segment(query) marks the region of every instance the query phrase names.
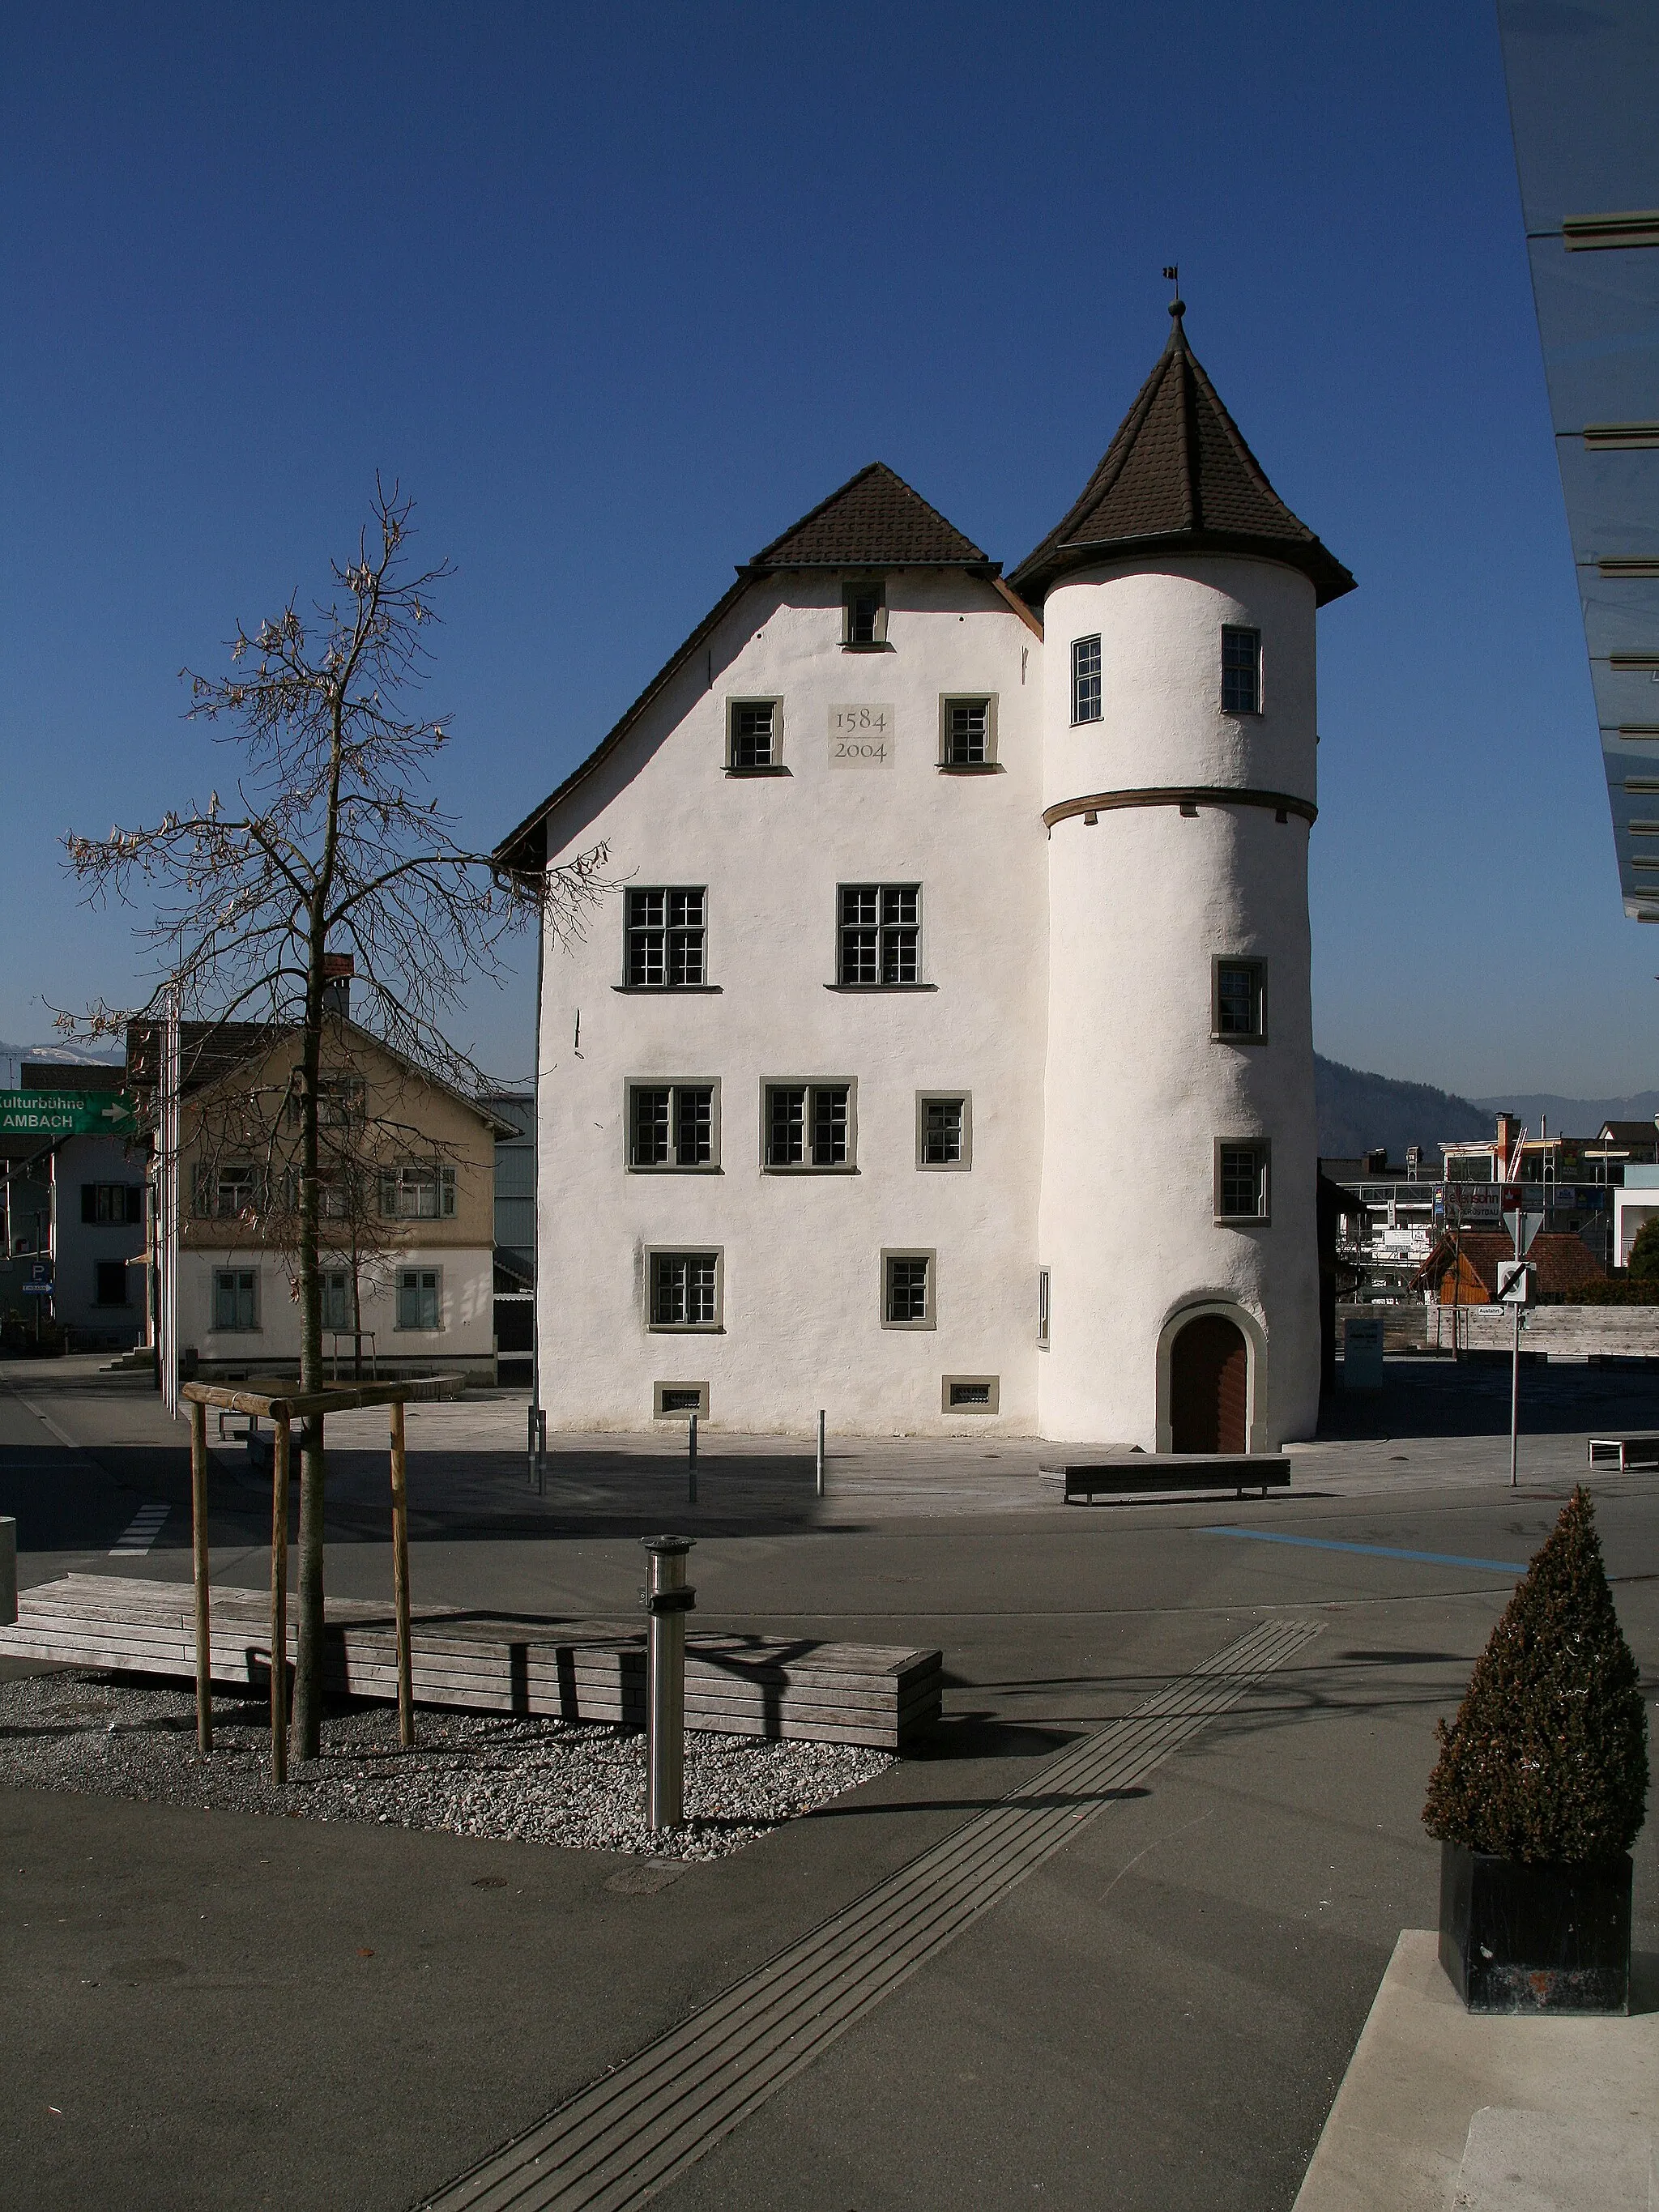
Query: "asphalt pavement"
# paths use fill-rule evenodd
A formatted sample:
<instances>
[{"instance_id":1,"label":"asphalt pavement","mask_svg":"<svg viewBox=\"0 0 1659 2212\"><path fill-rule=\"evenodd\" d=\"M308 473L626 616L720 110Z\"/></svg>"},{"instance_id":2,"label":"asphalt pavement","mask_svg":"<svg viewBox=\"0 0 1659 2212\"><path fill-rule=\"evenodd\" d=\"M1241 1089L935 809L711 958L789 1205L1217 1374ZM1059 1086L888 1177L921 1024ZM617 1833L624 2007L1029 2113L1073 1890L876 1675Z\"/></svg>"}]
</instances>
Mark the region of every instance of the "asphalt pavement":
<instances>
[{"instance_id":1,"label":"asphalt pavement","mask_svg":"<svg viewBox=\"0 0 1659 2212\"><path fill-rule=\"evenodd\" d=\"M671 2208L1218 2207L1289 2207L1401 1928L1433 1924L1438 1856L1419 1821L1437 1715L1452 1711L1486 1635L1581 1468L1589 1429L1659 1425L1659 1377L1583 1370L1529 1370L1523 1488L1507 1489L1507 1378L1419 1360L1393 1364L1383 1402L1335 1408L1332 1437L1298 1455L1290 1496L1065 1508L1036 1476L1037 1446L839 1445L822 1503L802 1441L708 1439L694 1510L672 1443L557 1438L545 1498L525 1480L521 1401L473 1400L410 1416L416 1597L573 1617L631 1613L647 1527L685 1526L703 1620L944 1649L945 1718L922 1754L732 1858L654 1881L612 1855L12 1791L0 1793L5 1988L0 2056L6 2202L36 2208L409 2207L1020 1784L1070 1743L1133 1711L1267 1619L1316 1621L1321 1633L1126 1796L1080 1809L1074 1835L653 2200ZM24 1583L75 1569L188 1577L188 1458L143 1383L74 1361L0 1369L0 1510L18 1514ZM1650 1685L1659 1670L1659 1475L1598 1475L1592 1486L1622 1620ZM390 1591L382 1452L344 1422L331 1476L330 1588L349 1596ZM239 1446L216 1452L211 1500L216 1578L259 1586L269 1514ZM1638 1847L1638 1947L1659 1950L1659 1857L1650 1833ZM170 1508L148 1551L108 1556L143 1506Z\"/></svg>"}]
</instances>

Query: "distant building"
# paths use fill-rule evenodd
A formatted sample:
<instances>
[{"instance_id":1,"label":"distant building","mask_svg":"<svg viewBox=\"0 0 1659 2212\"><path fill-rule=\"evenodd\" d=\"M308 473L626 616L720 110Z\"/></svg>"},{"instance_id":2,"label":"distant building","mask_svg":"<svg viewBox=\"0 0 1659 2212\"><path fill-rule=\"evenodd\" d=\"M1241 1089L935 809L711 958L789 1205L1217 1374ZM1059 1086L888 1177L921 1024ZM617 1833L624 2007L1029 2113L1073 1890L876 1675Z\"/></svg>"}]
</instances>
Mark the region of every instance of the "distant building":
<instances>
[{"instance_id":1,"label":"distant building","mask_svg":"<svg viewBox=\"0 0 1659 2212\"><path fill-rule=\"evenodd\" d=\"M527 1379L533 1367L535 1260L536 1256L535 1101L532 1093L500 1092L489 1094L479 1102L496 1115L500 1126L495 1145L495 1237L494 1303L498 1357L504 1378Z\"/></svg>"},{"instance_id":2,"label":"distant building","mask_svg":"<svg viewBox=\"0 0 1659 2212\"><path fill-rule=\"evenodd\" d=\"M1442 1305L1482 1306L1498 1302L1498 1267L1514 1255L1514 1242L1504 1231L1463 1231L1441 1237L1426 1263L1412 1279L1410 1289ZM1538 1304L1556 1304L1569 1302L1571 1294L1591 1283L1607 1280L1607 1272L1577 1235L1542 1231L1535 1237L1527 1255L1535 1269L1534 1292Z\"/></svg>"},{"instance_id":3,"label":"distant building","mask_svg":"<svg viewBox=\"0 0 1659 2212\"><path fill-rule=\"evenodd\" d=\"M25 1260L44 1257L51 1263L53 1287L38 1317L54 1320L69 1329L70 1346L95 1349L131 1348L144 1333L145 1151L122 1135L67 1134L40 1141L14 1137L0 1139L4 1161L5 1264L0 1270L0 1306L34 1319L34 1300L20 1293ZM125 1078L120 1066L23 1060L21 1090L101 1098L121 1091Z\"/></svg>"}]
</instances>

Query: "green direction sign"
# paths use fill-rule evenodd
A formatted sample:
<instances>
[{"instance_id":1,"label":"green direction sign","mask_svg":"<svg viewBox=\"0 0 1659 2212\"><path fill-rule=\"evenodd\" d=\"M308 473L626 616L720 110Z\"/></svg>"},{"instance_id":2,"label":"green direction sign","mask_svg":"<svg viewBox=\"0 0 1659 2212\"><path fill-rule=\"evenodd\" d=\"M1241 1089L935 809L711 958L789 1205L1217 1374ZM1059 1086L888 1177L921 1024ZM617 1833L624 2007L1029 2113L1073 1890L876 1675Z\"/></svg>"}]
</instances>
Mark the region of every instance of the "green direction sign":
<instances>
[{"instance_id":1,"label":"green direction sign","mask_svg":"<svg viewBox=\"0 0 1659 2212\"><path fill-rule=\"evenodd\" d=\"M136 1108L130 1094L70 1090L0 1090L0 1138L21 1137L45 1143L71 1135L100 1134L129 1136L137 1132Z\"/></svg>"}]
</instances>

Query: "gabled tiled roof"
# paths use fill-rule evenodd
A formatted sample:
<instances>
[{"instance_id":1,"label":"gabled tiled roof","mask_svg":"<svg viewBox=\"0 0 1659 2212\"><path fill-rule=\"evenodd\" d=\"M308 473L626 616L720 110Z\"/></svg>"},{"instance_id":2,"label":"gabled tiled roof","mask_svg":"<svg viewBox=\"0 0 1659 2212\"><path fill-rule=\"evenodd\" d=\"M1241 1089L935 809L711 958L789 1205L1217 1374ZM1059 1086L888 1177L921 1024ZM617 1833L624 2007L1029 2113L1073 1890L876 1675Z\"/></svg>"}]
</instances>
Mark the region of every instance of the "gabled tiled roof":
<instances>
[{"instance_id":1,"label":"gabled tiled roof","mask_svg":"<svg viewBox=\"0 0 1659 2212\"><path fill-rule=\"evenodd\" d=\"M1354 578L1278 497L1187 343L1181 301L1174 303L1170 343L1078 501L1059 525L1014 571L1010 581L1036 605L1066 570L1091 562L1139 551L1258 553L1298 568L1314 581L1320 605L1354 588Z\"/></svg>"},{"instance_id":2,"label":"gabled tiled roof","mask_svg":"<svg viewBox=\"0 0 1659 2212\"><path fill-rule=\"evenodd\" d=\"M1411 1291L1439 1290L1443 1279L1462 1254L1463 1303L1481 1303L1466 1296L1472 1280L1481 1287L1488 1304L1497 1299L1498 1265L1514 1257L1513 1240L1504 1232L1464 1230L1456 1237L1444 1233L1407 1286ZM1536 1289L1541 1297L1562 1296L1592 1282L1607 1280L1607 1272L1577 1235L1568 1232L1542 1232L1534 1237L1527 1255L1536 1270Z\"/></svg>"},{"instance_id":3,"label":"gabled tiled roof","mask_svg":"<svg viewBox=\"0 0 1659 2212\"><path fill-rule=\"evenodd\" d=\"M753 557L747 571L813 568L964 567L994 574L1001 568L884 464L873 461Z\"/></svg>"}]
</instances>

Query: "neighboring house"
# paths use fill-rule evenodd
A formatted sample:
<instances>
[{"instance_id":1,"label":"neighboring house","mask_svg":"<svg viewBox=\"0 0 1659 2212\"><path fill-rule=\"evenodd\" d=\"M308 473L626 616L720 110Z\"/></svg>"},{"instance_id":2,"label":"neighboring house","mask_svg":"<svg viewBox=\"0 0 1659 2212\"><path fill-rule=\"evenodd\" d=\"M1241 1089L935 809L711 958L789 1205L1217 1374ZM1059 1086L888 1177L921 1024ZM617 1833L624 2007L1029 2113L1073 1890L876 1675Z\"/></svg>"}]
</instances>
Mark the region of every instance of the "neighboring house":
<instances>
[{"instance_id":1,"label":"neighboring house","mask_svg":"<svg viewBox=\"0 0 1659 2212\"><path fill-rule=\"evenodd\" d=\"M360 1328L380 1373L444 1370L493 1376L494 1142L501 1125L491 1112L434 1079L337 1013L324 1032L321 1190L324 1353L346 1370ZM182 1029L181 1239L178 1304L180 1352L203 1375L292 1372L301 1356L296 1254L299 1046L293 1030L262 1024L184 1024ZM153 1095L159 1074L160 1028L139 1024L129 1032L129 1065L134 1090Z\"/></svg>"},{"instance_id":2,"label":"neighboring house","mask_svg":"<svg viewBox=\"0 0 1659 2212\"><path fill-rule=\"evenodd\" d=\"M1617 1267L1627 1267L1637 1236L1647 1222L1659 1218L1659 1164L1632 1164L1626 1166L1620 1188L1613 1193L1615 1210L1614 1255Z\"/></svg>"},{"instance_id":3,"label":"neighboring house","mask_svg":"<svg viewBox=\"0 0 1659 2212\"><path fill-rule=\"evenodd\" d=\"M522 1093L490 1093L480 1101L503 1125L495 1146L495 1321L499 1358L504 1375L511 1369L513 1379L528 1379L533 1359L536 1209L534 1096Z\"/></svg>"},{"instance_id":4,"label":"neighboring house","mask_svg":"<svg viewBox=\"0 0 1659 2212\"><path fill-rule=\"evenodd\" d=\"M119 1135L68 1134L40 1144L6 1139L7 1258L10 1263L32 1254L51 1258L53 1291L44 1313L69 1328L71 1346L94 1349L127 1349L144 1334L146 1150ZM112 1099L125 1087L125 1072L118 1066L24 1060L20 1072L21 1090ZM14 1288L21 1271L13 1263L0 1276L0 1302L27 1307Z\"/></svg>"},{"instance_id":5,"label":"neighboring house","mask_svg":"<svg viewBox=\"0 0 1659 2212\"><path fill-rule=\"evenodd\" d=\"M1659 1127L1651 1121L1625 1120L1604 1121L1595 1141L1596 1150L1608 1163L1603 1180L1617 1185L1622 1179L1620 1164L1652 1166L1659 1162Z\"/></svg>"},{"instance_id":6,"label":"neighboring house","mask_svg":"<svg viewBox=\"0 0 1659 2212\"><path fill-rule=\"evenodd\" d=\"M1038 1431L1048 1437L1217 1449L1310 1436L1317 1416L1321 1346L1306 859L1316 806L1315 612L1354 580L1278 498L1189 349L1177 301L1169 344L1080 498L1012 577L887 467L873 463L762 550L595 750L497 849L503 866L532 873L605 842L618 895L580 940L548 952L541 1000L539 1137L543 1189L538 1273L544 1397L564 1426L634 1430L696 1409L726 1428L805 1430L821 1407L839 1433Z\"/></svg>"},{"instance_id":7,"label":"neighboring house","mask_svg":"<svg viewBox=\"0 0 1659 2212\"><path fill-rule=\"evenodd\" d=\"M1447 1305L1488 1305L1497 1302L1498 1267L1514 1257L1514 1240L1504 1232L1464 1230L1459 1236L1444 1235L1407 1287L1431 1301ZM1607 1280L1607 1272L1577 1235L1543 1231L1535 1237L1526 1255L1535 1269L1534 1292L1538 1304L1562 1304L1589 1283Z\"/></svg>"}]
</instances>

